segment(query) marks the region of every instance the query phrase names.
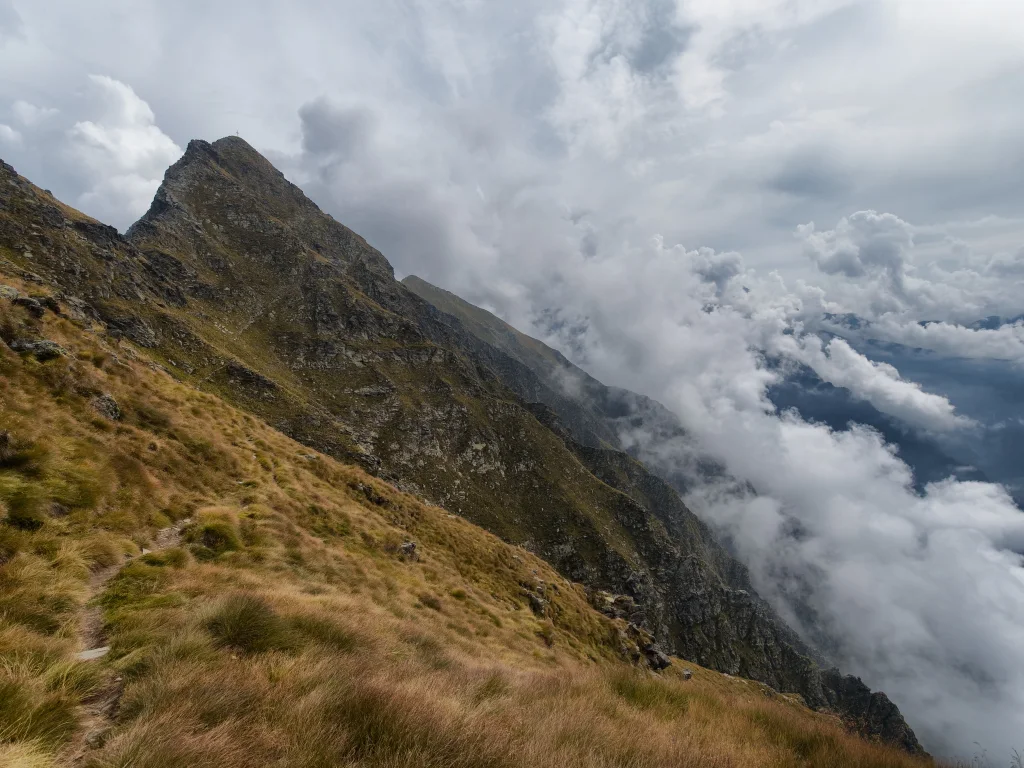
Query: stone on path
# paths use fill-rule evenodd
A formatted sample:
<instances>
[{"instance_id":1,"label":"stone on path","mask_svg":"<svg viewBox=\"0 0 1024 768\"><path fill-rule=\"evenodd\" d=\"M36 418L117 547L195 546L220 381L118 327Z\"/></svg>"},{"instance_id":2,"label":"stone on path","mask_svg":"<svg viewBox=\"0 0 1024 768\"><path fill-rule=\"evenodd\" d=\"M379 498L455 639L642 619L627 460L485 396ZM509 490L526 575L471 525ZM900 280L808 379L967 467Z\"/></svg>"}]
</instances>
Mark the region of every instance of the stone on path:
<instances>
[{"instance_id":1,"label":"stone on path","mask_svg":"<svg viewBox=\"0 0 1024 768\"><path fill-rule=\"evenodd\" d=\"M88 650L82 651L76 654L76 659L80 661L88 661L97 659L103 657L109 652L110 648L109 645Z\"/></svg>"}]
</instances>

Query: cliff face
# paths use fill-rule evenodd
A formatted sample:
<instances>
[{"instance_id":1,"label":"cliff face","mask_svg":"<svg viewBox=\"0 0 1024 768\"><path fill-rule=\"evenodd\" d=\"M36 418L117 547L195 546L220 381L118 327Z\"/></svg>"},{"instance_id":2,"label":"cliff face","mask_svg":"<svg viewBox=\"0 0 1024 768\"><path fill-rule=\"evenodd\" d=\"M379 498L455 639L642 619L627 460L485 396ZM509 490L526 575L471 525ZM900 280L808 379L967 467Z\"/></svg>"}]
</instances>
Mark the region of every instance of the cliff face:
<instances>
[{"instance_id":1,"label":"cliff face","mask_svg":"<svg viewBox=\"0 0 1024 768\"><path fill-rule=\"evenodd\" d=\"M527 361L482 337L395 281L388 261L364 240L322 212L244 141L233 137L210 143L195 141L168 172L149 212L125 236L68 208L3 166L0 170L0 267L27 280L53 286L81 318L102 320L115 336L128 338L181 379L222 396L311 447L366 468L540 555L568 577L592 588L595 604L610 612L624 612L679 656L802 695L812 705L846 711L864 698L844 677L822 674L800 642L750 589L744 572L667 486L617 448L611 422L596 415L591 401L576 401L555 389ZM600 406L614 416L615 392ZM906 747L919 750L904 722ZM555 402L558 414L529 402ZM602 592L626 597L610 603Z\"/></svg>"}]
</instances>

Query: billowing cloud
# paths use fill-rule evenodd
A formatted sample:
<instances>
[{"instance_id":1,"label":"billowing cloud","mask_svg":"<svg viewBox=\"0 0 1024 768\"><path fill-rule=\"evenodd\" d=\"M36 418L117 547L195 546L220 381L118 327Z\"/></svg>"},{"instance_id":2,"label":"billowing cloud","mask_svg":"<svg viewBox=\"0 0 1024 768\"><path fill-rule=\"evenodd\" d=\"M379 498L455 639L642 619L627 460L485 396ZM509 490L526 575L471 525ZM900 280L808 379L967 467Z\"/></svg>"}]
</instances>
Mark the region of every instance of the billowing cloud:
<instances>
[{"instance_id":1,"label":"billowing cloud","mask_svg":"<svg viewBox=\"0 0 1024 768\"><path fill-rule=\"evenodd\" d=\"M764 395L775 374L757 350L788 354L901 418L928 429L958 428L963 424L945 399L922 391L891 368L868 361L839 339L825 345L788 323L800 313L798 299L778 300L747 271L741 280L748 291L725 290L726 303L709 305L709 287L699 273L701 260L658 243L630 252L630 259L560 263L568 271L562 280L524 278L538 306L558 306L562 317L587 317L583 331L562 342L562 325L549 325L549 339L568 351L581 346L593 373L657 397L680 415L699 445L727 467L738 482L695 487L689 502L739 548L760 589L811 641L822 641L844 665L898 700L929 747L941 752L969 752L975 739L995 754L1009 754L1024 711L1024 560L1024 516L1000 486L951 480L915 492L911 472L875 431L856 427L840 432L774 411ZM659 444L657 434L630 434L664 470L693 461L686 451Z\"/></svg>"},{"instance_id":2,"label":"billowing cloud","mask_svg":"<svg viewBox=\"0 0 1024 768\"><path fill-rule=\"evenodd\" d=\"M897 369L888 364L874 362L855 351L846 341L836 338L824 344L815 336L805 337L796 342L793 336L785 336L774 347L810 367L821 379L835 386L844 388L875 406L880 411L894 416L912 427L939 432L972 426L970 420L956 414L953 407L945 397L923 391L922 387L914 382L904 380Z\"/></svg>"},{"instance_id":3,"label":"billowing cloud","mask_svg":"<svg viewBox=\"0 0 1024 768\"><path fill-rule=\"evenodd\" d=\"M155 117L149 106L128 85L106 76L90 75L89 80L96 99L94 105L95 119L76 122L68 131L68 144L65 151L70 161L78 165L88 188L79 196L79 204L85 210L122 228L126 228L147 209L167 167L181 156L182 151L155 123Z\"/></svg>"},{"instance_id":4,"label":"billowing cloud","mask_svg":"<svg viewBox=\"0 0 1024 768\"><path fill-rule=\"evenodd\" d=\"M20 144L22 138L20 132L6 124L0 123L0 142L10 145Z\"/></svg>"},{"instance_id":5,"label":"billowing cloud","mask_svg":"<svg viewBox=\"0 0 1024 768\"><path fill-rule=\"evenodd\" d=\"M912 246L913 236L910 226L892 214L880 214L873 211L863 211L841 220L836 229L822 233L815 231L813 224L799 227L798 232L806 241L811 257L822 271L829 274L840 273L852 278L875 274L883 274L894 290L901 293L906 259L906 251Z\"/></svg>"},{"instance_id":6,"label":"billowing cloud","mask_svg":"<svg viewBox=\"0 0 1024 768\"><path fill-rule=\"evenodd\" d=\"M1024 364L1024 325L1016 320L1024 306L1018 290L1024 274L1019 247L1014 253L976 254L964 243L933 228L917 228L893 215L864 210L844 219L832 230L817 230L813 224L802 225L795 230L809 257L826 276L841 276L840 280L828 279L817 310L827 307L834 314L852 313L868 324L852 331L854 336L876 339L929 350L946 356L1009 360ZM920 247L914 242L916 237L930 242ZM824 323L824 328L839 329L835 323ZM976 327L984 320L991 327Z\"/></svg>"},{"instance_id":7,"label":"billowing cloud","mask_svg":"<svg viewBox=\"0 0 1024 768\"><path fill-rule=\"evenodd\" d=\"M54 107L19 99L10 104L11 125L0 126L0 140L16 151L8 157L18 163L18 170L41 182L40 173L59 196L97 218L125 229L147 209L167 167L181 156L183 150L159 128L153 110L129 85L105 75L91 75L86 78L72 114ZM28 167L21 166L22 155L27 155Z\"/></svg>"}]
</instances>

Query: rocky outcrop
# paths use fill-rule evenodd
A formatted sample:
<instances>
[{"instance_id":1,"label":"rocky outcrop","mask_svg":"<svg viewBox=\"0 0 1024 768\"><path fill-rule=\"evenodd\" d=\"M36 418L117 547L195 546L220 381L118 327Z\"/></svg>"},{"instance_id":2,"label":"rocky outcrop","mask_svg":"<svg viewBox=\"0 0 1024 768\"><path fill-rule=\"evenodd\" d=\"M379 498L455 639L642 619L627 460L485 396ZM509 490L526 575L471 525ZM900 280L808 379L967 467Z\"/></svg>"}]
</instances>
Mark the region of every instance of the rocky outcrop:
<instances>
[{"instance_id":1,"label":"rocky outcrop","mask_svg":"<svg viewBox=\"0 0 1024 768\"><path fill-rule=\"evenodd\" d=\"M830 707L840 714L853 729L871 738L887 743L896 745L913 754L922 754L923 750L913 731L906 722L898 708L884 693L870 690L858 677L844 676L837 670L833 669L826 672L823 677Z\"/></svg>"},{"instance_id":2,"label":"rocky outcrop","mask_svg":"<svg viewBox=\"0 0 1024 768\"><path fill-rule=\"evenodd\" d=\"M61 357L66 357L68 354L64 348L55 342L50 340L39 340L17 339L8 344L13 351L23 353L28 353L35 357L39 362L46 362Z\"/></svg>"}]
</instances>

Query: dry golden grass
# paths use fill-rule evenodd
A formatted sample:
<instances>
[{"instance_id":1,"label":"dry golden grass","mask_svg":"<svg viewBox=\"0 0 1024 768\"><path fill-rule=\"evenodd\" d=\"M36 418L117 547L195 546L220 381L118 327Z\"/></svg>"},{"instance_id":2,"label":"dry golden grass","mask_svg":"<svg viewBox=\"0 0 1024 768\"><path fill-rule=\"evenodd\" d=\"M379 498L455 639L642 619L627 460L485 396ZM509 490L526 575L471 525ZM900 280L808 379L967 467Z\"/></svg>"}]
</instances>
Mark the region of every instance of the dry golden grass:
<instances>
[{"instance_id":1,"label":"dry golden grass","mask_svg":"<svg viewBox=\"0 0 1024 768\"><path fill-rule=\"evenodd\" d=\"M0 299L0 328L5 334L37 332L64 345L71 356L43 363L0 347L0 432L9 432L8 449L0 458L0 600L0 765L32 767L68 764L86 722L94 731L79 763L97 768L389 766L868 766L919 766L924 762L849 735L836 721L762 687L692 666L693 680L682 680L679 663L659 677L619 658L616 625L590 608L582 589L564 580L545 563L462 520L299 445L257 420L180 383L133 353L52 314L39 325ZM111 651L101 662L75 662L86 602L100 606ZM547 583L551 614L542 620L529 611L522 584ZM89 702L112 691L121 693L115 717L97 724ZM112 394L125 414L119 422L105 419L89 403L99 393ZM181 544L151 552L157 530L180 525ZM416 541L418 558L404 556L401 544ZM100 588L97 574L118 572Z\"/></svg>"}]
</instances>

